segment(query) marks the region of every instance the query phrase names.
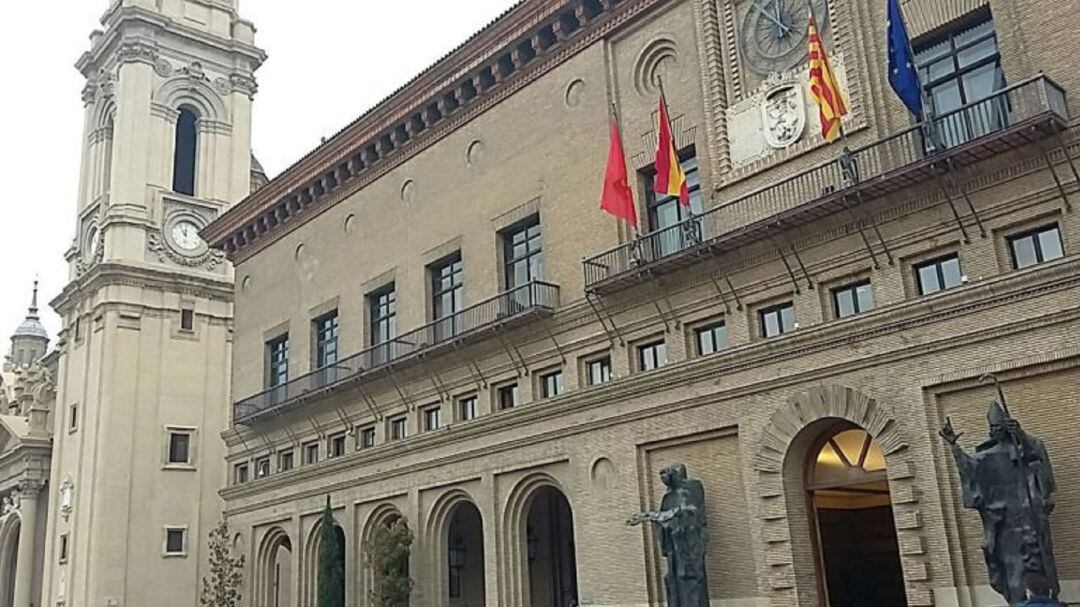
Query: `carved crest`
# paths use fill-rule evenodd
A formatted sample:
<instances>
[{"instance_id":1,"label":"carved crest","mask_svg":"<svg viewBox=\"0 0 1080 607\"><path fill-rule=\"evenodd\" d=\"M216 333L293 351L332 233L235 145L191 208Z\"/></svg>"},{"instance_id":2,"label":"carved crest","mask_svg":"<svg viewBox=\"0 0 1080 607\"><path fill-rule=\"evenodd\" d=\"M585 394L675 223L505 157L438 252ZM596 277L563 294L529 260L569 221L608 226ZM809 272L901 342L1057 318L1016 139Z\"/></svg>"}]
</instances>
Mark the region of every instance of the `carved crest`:
<instances>
[{"instance_id":1,"label":"carved crest","mask_svg":"<svg viewBox=\"0 0 1080 607\"><path fill-rule=\"evenodd\" d=\"M768 146L777 149L784 149L799 141L806 127L806 105L801 86L790 76L784 77L774 74L768 80L761 107L764 137Z\"/></svg>"}]
</instances>

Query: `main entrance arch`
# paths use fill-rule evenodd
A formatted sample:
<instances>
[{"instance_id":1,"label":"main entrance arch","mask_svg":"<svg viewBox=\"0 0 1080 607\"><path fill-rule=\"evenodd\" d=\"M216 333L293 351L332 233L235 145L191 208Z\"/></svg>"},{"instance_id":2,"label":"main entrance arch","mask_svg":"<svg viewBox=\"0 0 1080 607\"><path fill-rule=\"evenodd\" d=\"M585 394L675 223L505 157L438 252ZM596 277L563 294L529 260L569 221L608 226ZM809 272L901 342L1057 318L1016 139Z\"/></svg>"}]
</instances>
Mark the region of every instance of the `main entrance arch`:
<instances>
[{"instance_id":1,"label":"main entrance arch","mask_svg":"<svg viewBox=\"0 0 1080 607\"><path fill-rule=\"evenodd\" d=\"M529 604L533 607L575 607L578 603L576 552L574 541L573 515L568 501L563 493L554 487L548 486L539 490L533 497L527 514L525 539L528 564L529 594Z\"/></svg>"}]
</instances>

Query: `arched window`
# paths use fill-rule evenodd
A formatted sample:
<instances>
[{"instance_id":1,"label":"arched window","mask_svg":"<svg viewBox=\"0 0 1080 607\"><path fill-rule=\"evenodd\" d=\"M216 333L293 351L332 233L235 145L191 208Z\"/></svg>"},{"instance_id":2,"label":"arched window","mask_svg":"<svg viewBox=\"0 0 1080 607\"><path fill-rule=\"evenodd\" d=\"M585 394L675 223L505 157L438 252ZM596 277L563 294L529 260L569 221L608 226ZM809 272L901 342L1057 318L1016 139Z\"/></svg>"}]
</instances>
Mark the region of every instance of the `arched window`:
<instances>
[{"instance_id":1,"label":"arched window","mask_svg":"<svg viewBox=\"0 0 1080 607\"><path fill-rule=\"evenodd\" d=\"M194 110L188 106L181 106L176 129L174 160L173 191L177 193L194 196L195 192L196 162L196 155L198 140L197 124L198 116Z\"/></svg>"}]
</instances>

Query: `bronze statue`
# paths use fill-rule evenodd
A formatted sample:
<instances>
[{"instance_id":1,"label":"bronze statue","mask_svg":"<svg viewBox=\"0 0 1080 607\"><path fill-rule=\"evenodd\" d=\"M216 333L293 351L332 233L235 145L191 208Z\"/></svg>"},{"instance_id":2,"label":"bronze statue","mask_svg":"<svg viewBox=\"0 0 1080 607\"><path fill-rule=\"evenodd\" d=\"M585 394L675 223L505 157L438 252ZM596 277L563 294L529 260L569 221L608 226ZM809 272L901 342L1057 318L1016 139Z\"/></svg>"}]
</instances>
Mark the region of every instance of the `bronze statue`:
<instances>
[{"instance_id":1,"label":"bronze statue","mask_svg":"<svg viewBox=\"0 0 1080 607\"><path fill-rule=\"evenodd\" d=\"M707 544L707 526L703 486L700 481L688 478L685 464L674 464L662 470L660 476L667 489L659 509L633 515L626 523L631 526L647 523L655 524L660 530L659 541L662 555L666 557L668 566L665 576L666 602L667 607L708 607L709 603L705 559Z\"/></svg>"},{"instance_id":2,"label":"bronze statue","mask_svg":"<svg viewBox=\"0 0 1080 607\"><path fill-rule=\"evenodd\" d=\"M1053 494L1056 489L1050 459L1042 442L1024 432L1010 413L999 383L998 398L989 406L988 417L990 438L978 446L973 456L967 453L956 443L959 437L948 418L940 434L950 446L960 474L964 507L979 510L984 531L983 552L992 587L1012 605L1025 601L1025 575L1040 574L1050 582L1053 598L1057 598L1060 588L1054 555L1049 518L1054 508ZM984 380L988 379L997 384L997 378L985 375Z\"/></svg>"}]
</instances>

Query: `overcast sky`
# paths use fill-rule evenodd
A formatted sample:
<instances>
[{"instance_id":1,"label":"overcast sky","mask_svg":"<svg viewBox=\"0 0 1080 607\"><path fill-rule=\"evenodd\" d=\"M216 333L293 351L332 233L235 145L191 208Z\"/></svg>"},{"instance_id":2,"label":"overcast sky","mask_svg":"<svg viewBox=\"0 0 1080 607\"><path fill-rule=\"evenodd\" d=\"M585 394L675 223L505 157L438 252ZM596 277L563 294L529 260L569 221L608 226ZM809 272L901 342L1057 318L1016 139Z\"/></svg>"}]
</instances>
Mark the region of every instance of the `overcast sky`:
<instances>
[{"instance_id":1,"label":"overcast sky","mask_svg":"<svg viewBox=\"0 0 1080 607\"><path fill-rule=\"evenodd\" d=\"M411 78L514 4L514 0L397 0L389 3L372 0L305 0L302 4L281 0L241 0L241 13L258 27L257 42L270 56L257 75L260 89L255 101L254 151L272 177ZM88 38L110 0L5 2L3 32L0 38L0 64L6 83L0 99L0 114L4 119L0 151L0 178L3 213L0 217L0 351L9 353L9 337L25 315L33 279L40 275L43 316L51 336L56 334L60 323L46 303L63 289L68 277L63 255L73 238L82 127L81 91L85 81L72 65L88 46Z\"/></svg>"}]
</instances>

